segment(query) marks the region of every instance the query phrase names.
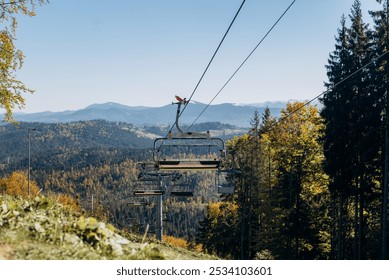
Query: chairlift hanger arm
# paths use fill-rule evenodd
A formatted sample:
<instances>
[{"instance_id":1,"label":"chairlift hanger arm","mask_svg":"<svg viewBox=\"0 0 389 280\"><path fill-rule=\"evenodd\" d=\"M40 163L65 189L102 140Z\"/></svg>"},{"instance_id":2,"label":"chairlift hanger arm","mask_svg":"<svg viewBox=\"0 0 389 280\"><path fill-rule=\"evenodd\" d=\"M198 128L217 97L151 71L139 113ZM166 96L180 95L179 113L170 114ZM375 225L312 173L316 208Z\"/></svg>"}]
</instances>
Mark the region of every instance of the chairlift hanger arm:
<instances>
[{"instance_id":1,"label":"chairlift hanger arm","mask_svg":"<svg viewBox=\"0 0 389 280\"><path fill-rule=\"evenodd\" d=\"M172 105L177 104L177 106L176 119L174 124L179 132L175 135L171 132L173 131L169 131L168 136L168 138L187 137L191 138L192 137L203 137L208 138L210 137L209 132L205 133L193 132L185 132L180 128L179 123L179 119L181 115L181 106L183 105L187 105L189 101L188 102L186 98L182 98L176 95L175 98L176 98L178 102L172 102Z\"/></svg>"},{"instance_id":2,"label":"chairlift hanger arm","mask_svg":"<svg viewBox=\"0 0 389 280\"><path fill-rule=\"evenodd\" d=\"M181 107L182 105L186 105L188 103L186 99L187 98L182 98L176 95L175 94L175 98L176 98L178 102L172 102L172 105L176 104L178 105L177 107L176 118L175 125L178 131L182 134L184 134L184 133L179 126L179 119L181 111Z\"/></svg>"}]
</instances>

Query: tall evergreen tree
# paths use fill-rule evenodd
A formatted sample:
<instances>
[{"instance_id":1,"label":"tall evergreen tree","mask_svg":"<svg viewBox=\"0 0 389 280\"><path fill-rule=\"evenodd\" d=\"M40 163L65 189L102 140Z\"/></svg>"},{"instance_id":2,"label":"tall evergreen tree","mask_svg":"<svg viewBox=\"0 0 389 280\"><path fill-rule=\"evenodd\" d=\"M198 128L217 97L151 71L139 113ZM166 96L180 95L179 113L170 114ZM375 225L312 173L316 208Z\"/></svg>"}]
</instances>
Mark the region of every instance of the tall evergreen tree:
<instances>
[{"instance_id":1,"label":"tall evergreen tree","mask_svg":"<svg viewBox=\"0 0 389 280\"><path fill-rule=\"evenodd\" d=\"M376 97L377 108L382 112L382 122L381 129L379 130L381 137L376 140L376 143L380 145L382 155L378 161L383 179L381 180L382 184L381 192L382 194L382 207L380 211L376 202L371 204L373 211L382 212L381 219L376 218L375 224L381 222L381 232L380 237L375 236L376 245L381 245L381 258L385 259L388 258L389 245L387 210L387 197L384 197L385 193L385 188L388 188L385 180L385 176L388 176L385 166L385 161L386 149L385 140L388 141L388 135L385 135L386 128L388 122L389 100L388 96L389 80L388 82L389 72L388 55L385 55L384 57L376 62L372 78L372 82L374 85L374 93ZM369 11L372 17L374 22L373 36L374 50L374 55L377 57L381 56L389 50L389 5L388 1L376 0L382 4L382 9L378 11Z\"/></svg>"},{"instance_id":2,"label":"tall evergreen tree","mask_svg":"<svg viewBox=\"0 0 389 280\"><path fill-rule=\"evenodd\" d=\"M325 122L325 136L323 140L324 152L326 160L324 166L326 172L330 177L329 187L334 203L332 204L333 208L333 227L338 232L332 231L332 248L333 256L339 259L343 258L343 221L345 202L350 194L351 171L350 146L349 140L347 136L347 131L349 131L349 123L341 120L348 119L347 112L349 111L350 97L350 87L347 82L339 83L352 73L350 72L351 56L349 50L349 33L346 24L346 19L343 15L341 21L341 26L338 30L338 34L336 38L335 50L331 53L328 60L327 71L328 81L326 85L329 91L323 96L322 101L324 107L321 112Z\"/></svg>"},{"instance_id":3,"label":"tall evergreen tree","mask_svg":"<svg viewBox=\"0 0 389 280\"><path fill-rule=\"evenodd\" d=\"M382 112L379 100L375 91L373 67L365 67L373 60L373 35L363 20L360 0L355 0L350 15L351 26L347 29L345 17L342 17L341 24L336 40L335 51L330 54L327 67L328 84L326 83L329 92L322 98L324 107L321 113L325 120L326 130L324 141L324 150L326 158L325 169L330 177L330 190L334 201L333 218L334 222L333 243L333 252L337 259L348 258L366 258L365 252L366 223L367 215L365 211L366 201L373 199L371 195L377 187L377 180L379 180L379 165L377 160L381 152L381 116Z\"/></svg>"}]
</instances>

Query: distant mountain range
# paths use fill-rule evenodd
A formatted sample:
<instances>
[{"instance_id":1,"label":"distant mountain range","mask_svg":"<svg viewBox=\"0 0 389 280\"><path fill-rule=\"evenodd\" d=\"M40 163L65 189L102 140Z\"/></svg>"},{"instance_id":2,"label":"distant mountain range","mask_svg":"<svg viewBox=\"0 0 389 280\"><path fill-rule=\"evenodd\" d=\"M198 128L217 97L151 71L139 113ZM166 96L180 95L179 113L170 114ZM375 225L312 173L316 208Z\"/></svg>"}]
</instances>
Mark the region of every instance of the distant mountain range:
<instances>
[{"instance_id":1,"label":"distant mountain range","mask_svg":"<svg viewBox=\"0 0 389 280\"><path fill-rule=\"evenodd\" d=\"M128 106L116 103L110 102L108 103L91 105L83 109L72 111L55 112L25 113L14 113L15 120L22 122L64 123L69 122L95 120L99 119L108 121L123 122L139 126L148 125L157 125L172 124L175 120L176 110L176 106L169 105L158 107ZM266 103L243 105L239 105L227 103L215 105L210 105L195 123L212 122L218 122L241 127L248 127L256 109L261 115L267 106L269 107L273 116L279 117L281 109L285 107L286 102L270 102ZM180 119L180 124L192 124L207 105L199 102L191 102L185 110Z\"/></svg>"}]
</instances>

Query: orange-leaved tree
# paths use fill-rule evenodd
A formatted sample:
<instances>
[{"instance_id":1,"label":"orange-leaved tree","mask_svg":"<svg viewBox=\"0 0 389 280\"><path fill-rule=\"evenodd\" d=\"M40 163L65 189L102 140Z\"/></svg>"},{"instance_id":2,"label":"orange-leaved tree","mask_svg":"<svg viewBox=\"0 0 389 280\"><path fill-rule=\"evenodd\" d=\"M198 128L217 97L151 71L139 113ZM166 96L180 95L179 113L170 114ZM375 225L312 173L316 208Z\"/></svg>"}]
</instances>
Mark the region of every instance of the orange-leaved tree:
<instances>
[{"instance_id":1,"label":"orange-leaved tree","mask_svg":"<svg viewBox=\"0 0 389 280\"><path fill-rule=\"evenodd\" d=\"M30 188L30 196L33 197L39 193L39 189L36 182L30 180L30 187L28 183L28 178L24 172L20 171L15 171L9 176L0 179L0 192L7 195L23 197L27 198L29 195L29 186Z\"/></svg>"}]
</instances>

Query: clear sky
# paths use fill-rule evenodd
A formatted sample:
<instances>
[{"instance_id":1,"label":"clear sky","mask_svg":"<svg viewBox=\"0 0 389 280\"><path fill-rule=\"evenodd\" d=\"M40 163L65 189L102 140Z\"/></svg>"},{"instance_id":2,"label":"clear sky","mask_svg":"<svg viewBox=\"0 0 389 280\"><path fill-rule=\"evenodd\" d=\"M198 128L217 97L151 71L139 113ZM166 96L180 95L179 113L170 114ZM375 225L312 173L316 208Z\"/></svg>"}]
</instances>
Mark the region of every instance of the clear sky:
<instances>
[{"instance_id":1,"label":"clear sky","mask_svg":"<svg viewBox=\"0 0 389 280\"><path fill-rule=\"evenodd\" d=\"M20 17L17 33L17 47L26 54L24 65L18 76L26 85L35 90L35 94L26 96L26 107L22 112L57 111L80 109L94 103L116 102L131 106L163 106L173 101L175 94L185 97L189 97L239 6L242 0L51 0L49 4L37 9L37 16L32 18ZM255 103L267 101L303 100L312 98L324 90L323 83L326 79L325 66L329 53L333 51L337 29L340 25L341 15L349 13L353 0L297 0L291 9L226 88L213 103ZM288 0L247 0L236 21L193 99L207 104L292 1ZM375 0L361 0L366 22L370 20L366 10L380 8Z\"/></svg>"}]
</instances>

